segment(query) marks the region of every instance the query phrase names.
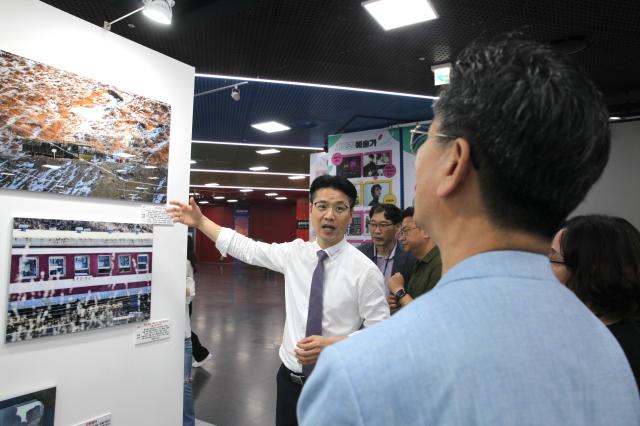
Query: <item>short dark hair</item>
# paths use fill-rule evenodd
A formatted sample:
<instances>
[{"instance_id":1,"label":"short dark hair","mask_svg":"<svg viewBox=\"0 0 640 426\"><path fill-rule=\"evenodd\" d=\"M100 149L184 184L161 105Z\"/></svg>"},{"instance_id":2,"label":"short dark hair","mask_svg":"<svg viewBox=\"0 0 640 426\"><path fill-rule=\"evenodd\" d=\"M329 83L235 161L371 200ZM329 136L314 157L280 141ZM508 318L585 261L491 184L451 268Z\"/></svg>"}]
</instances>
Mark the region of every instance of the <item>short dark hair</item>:
<instances>
[{"instance_id":1,"label":"short dark hair","mask_svg":"<svg viewBox=\"0 0 640 426\"><path fill-rule=\"evenodd\" d=\"M330 175L325 174L317 177L312 183L310 189L310 202L313 202L317 191L324 188L331 188L343 192L349 199L349 204L351 209L355 206L357 195L357 191L354 185L347 179L343 177Z\"/></svg>"},{"instance_id":2,"label":"short dark hair","mask_svg":"<svg viewBox=\"0 0 640 426\"><path fill-rule=\"evenodd\" d=\"M395 225L402 221L402 213L400 209L396 206L392 204L388 203L382 203L372 207L369 211L369 218L372 218L374 214L380 213L384 213L384 217Z\"/></svg>"},{"instance_id":3,"label":"short dark hair","mask_svg":"<svg viewBox=\"0 0 640 426\"><path fill-rule=\"evenodd\" d=\"M370 191L371 195L375 194L374 193L374 189L377 189L375 188L382 190L382 188L380 184L375 184L371 186Z\"/></svg>"},{"instance_id":4,"label":"short dark hair","mask_svg":"<svg viewBox=\"0 0 640 426\"><path fill-rule=\"evenodd\" d=\"M413 218L414 214L414 207L410 207L412 206L405 208L402 213L402 219L409 217Z\"/></svg>"},{"instance_id":5,"label":"short dark hair","mask_svg":"<svg viewBox=\"0 0 640 426\"><path fill-rule=\"evenodd\" d=\"M613 318L633 318L640 315L640 232L623 218L598 215L576 216L566 222L560 244L560 249L566 266L571 273L565 285L570 289L599 316L609 316Z\"/></svg>"},{"instance_id":6,"label":"short dark hair","mask_svg":"<svg viewBox=\"0 0 640 426\"><path fill-rule=\"evenodd\" d=\"M475 41L461 52L451 70L450 83L441 93L434 107L436 119L440 121L440 134L468 139L473 165L478 171L480 190L491 221L501 228L522 230L549 238L582 200L601 174L608 160L610 145L609 116L601 94L586 74L565 55L535 42L519 40L511 34L496 41ZM441 144L454 139L439 137Z\"/></svg>"}]
</instances>

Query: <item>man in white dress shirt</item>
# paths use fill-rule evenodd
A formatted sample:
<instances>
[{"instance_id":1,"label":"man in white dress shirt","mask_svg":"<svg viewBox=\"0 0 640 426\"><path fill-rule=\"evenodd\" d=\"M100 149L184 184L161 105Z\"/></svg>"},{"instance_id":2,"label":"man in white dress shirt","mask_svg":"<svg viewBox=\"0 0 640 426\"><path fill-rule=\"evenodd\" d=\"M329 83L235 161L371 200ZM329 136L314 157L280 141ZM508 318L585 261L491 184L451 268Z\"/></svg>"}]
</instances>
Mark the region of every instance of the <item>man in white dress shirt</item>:
<instances>
[{"instance_id":1,"label":"man in white dress shirt","mask_svg":"<svg viewBox=\"0 0 640 426\"><path fill-rule=\"evenodd\" d=\"M300 239L287 243L271 244L256 242L230 229L221 227L204 216L192 198L189 205L175 201L169 202L177 207L167 209L176 222L196 227L214 241L222 254L229 254L247 263L268 268L284 274L286 318L283 339L279 352L282 363L277 376L278 389L276 415L276 425L296 425L296 405L304 383L307 377L302 373L304 365L314 365L320 353L325 347L345 338L360 329L389 318L389 308L385 298L383 277L376 265L362 253L346 241L344 236L351 220L357 192L352 183L343 177L324 175L314 179L310 189L310 221L317 234L316 242L305 242ZM314 306L309 306L312 278L319 263L324 264L324 276L321 300L321 335L307 335L307 318ZM319 251L327 253L320 256Z\"/></svg>"}]
</instances>

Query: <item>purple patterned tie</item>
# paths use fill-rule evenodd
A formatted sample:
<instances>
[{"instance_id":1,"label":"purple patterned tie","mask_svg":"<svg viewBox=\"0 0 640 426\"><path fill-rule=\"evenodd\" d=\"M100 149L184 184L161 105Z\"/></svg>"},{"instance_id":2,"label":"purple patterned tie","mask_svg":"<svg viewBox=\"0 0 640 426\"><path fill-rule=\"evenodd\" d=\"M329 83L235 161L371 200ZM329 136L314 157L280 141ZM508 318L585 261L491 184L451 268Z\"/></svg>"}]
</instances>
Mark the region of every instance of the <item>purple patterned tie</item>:
<instances>
[{"instance_id":1,"label":"purple patterned tie","mask_svg":"<svg viewBox=\"0 0 640 426\"><path fill-rule=\"evenodd\" d=\"M306 336L318 335L322 335L323 300L324 266L324 262L328 255L324 250L317 251L318 262L313 274L312 278L309 301L308 310L306 330ZM311 373L315 364L302 365L303 374L308 378Z\"/></svg>"}]
</instances>

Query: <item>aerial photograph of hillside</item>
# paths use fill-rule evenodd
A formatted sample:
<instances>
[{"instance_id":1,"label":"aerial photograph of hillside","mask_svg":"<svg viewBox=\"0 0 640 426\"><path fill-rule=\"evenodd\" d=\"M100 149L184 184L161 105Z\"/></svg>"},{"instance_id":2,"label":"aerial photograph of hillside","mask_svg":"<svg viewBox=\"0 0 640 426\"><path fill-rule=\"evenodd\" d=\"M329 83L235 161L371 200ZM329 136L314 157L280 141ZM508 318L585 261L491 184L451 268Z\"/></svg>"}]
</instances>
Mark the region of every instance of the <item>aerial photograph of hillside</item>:
<instances>
[{"instance_id":1,"label":"aerial photograph of hillside","mask_svg":"<svg viewBox=\"0 0 640 426\"><path fill-rule=\"evenodd\" d=\"M4 51L0 49L0 189L8 189L156 203L166 203L171 110L170 105Z\"/></svg>"}]
</instances>

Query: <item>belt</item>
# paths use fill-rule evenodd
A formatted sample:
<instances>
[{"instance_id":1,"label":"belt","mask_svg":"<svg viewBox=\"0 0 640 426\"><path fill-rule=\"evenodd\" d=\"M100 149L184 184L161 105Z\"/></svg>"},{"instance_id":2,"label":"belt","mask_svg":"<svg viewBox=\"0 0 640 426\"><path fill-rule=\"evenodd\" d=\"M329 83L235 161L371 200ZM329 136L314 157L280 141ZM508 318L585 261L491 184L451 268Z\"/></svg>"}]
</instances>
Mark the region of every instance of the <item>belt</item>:
<instances>
[{"instance_id":1,"label":"belt","mask_svg":"<svg viewBox=\"0 0 640 426\"><path fill-rule=\"evenodd\" d=\"M284 368L286 372L287 377L291 380L290 381L301 386L306 382L307 378L306 376L300 373L297 373L290 370L285 366L283 365Z\"/></svg>"}]
</instances>

